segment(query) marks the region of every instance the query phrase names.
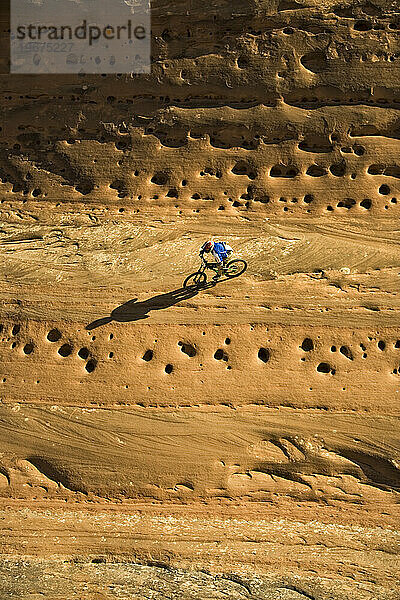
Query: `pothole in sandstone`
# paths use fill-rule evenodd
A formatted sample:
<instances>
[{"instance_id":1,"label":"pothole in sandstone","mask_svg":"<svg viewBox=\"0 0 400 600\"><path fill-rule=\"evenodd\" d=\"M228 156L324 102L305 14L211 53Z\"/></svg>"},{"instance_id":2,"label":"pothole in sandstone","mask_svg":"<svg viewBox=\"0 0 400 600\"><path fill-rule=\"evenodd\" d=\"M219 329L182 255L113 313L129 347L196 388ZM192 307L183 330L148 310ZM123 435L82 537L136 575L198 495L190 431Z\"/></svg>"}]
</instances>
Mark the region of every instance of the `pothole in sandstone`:
<instances>
[{"instance_id":1,"label":"pothole in sandstone","mask_svg":"<svg viewBox=\"0 0 400 600\"><path fill-rule=\"evenodd\" d=\"M192 357L196 356L197 352L195 348L192 344L180 341L179 340L178 345L179 347L180 345L181 352L185 354L190 357Z\"/></svg>"}]
</instances>

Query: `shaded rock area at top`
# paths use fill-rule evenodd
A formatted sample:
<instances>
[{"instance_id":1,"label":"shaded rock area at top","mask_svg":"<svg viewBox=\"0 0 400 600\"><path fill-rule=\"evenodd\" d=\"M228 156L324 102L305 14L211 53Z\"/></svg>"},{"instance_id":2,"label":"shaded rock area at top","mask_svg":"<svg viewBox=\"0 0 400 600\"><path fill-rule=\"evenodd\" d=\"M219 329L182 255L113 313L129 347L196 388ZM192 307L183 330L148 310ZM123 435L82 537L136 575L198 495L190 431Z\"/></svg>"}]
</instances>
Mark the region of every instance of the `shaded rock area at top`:
<instances>
[{"instance_id":1,"label":"shaded rock area at top","mask_svg":"<svg viewBox=\"0 0 400 600\"><path fill-rule=\"evenodd\" d=\"M8 14L0 8L0 359L0 504L1 598L109 600L113 598L299 600L397 600L399 576L398 503L400 488L399 396L400 358L399 232L400 200L400 58L398 6L391 0L239 0L214 2L157 0L152 3L152 69L149 75L8 75ZM182 285L199 267L199 248L210 237L227 241L248 269L238 277L213 282L211 270L203 287Z\"/></svg>"}]
</instances>

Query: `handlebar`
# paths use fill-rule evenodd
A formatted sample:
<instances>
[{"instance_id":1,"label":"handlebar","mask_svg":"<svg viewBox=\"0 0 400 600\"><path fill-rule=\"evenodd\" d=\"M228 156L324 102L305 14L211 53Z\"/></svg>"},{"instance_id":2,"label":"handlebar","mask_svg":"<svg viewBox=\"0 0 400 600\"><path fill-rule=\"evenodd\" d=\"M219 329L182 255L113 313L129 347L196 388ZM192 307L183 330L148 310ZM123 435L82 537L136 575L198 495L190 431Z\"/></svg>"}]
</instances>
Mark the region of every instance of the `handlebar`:
<instances>
[{"instance_id":1,"label":"handlebar","mask_svg":"<svg viewBox=\"0 0 400 600\"><path fill-rule=\"evenodd\" d=\"M222 266L222 263L219 263L215 261L213 262L207 262L203 255L200 253L199 252L200 259L201 257L202 264L204 264L206 266L212 267L216 267L220 265L221 264Z\"/></svg>"},{"instance_id":2,"label":"handlebar","mask_svg":"<svg viewBox=\"0 0 400 600\"><path fill-rule=\"evenodd\" d=\"M216 267L220 264L222 264L223 263L212 262L208 262L203 258L202 257L202 262L205 266L210 267Z\"/></svg>"}]
</instances>

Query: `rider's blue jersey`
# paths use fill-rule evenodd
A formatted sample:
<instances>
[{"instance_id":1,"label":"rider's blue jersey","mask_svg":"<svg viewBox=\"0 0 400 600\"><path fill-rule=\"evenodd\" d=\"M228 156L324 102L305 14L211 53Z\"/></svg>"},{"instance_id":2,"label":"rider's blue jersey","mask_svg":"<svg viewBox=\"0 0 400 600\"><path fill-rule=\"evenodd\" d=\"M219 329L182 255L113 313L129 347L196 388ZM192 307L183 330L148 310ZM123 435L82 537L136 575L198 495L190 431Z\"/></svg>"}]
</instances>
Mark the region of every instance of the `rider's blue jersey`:
<instances>
[{"instance_id":1,"label":"rider's blue jersey","mask_svg":"<svg viewBox=\"0 0 400 600\"><path fill-rule=\"evenodd\" d=\"M217 262L221 263L225 261L233 251L231 247L225 242L214 242L211 252L212 255ZM202 256L205 250L206 243L201 247L200 255Z\"/></svg>"},{"instance_id":2,"label":"rider's blue jersey","mask_svg":"<svg viewBox=\"0 0 400 600\"><path fill-rule=\"evenodd\" d=\"M221 260L224 259L226 259L228 256L228 252L225 247L225 244L220 242L215 242L214 245L214 249L213 247L214 252L218 255Z\"/></svg>"}]
</instances>

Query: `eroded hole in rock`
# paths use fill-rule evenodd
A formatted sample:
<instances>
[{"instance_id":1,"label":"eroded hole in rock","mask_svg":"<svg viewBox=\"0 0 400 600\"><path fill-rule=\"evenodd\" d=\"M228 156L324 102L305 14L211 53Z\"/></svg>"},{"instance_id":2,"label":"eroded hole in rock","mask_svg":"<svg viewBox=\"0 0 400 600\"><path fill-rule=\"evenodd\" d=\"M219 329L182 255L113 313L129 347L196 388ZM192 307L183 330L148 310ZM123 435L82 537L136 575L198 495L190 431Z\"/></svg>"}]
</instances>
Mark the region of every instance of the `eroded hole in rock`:
<instances>
[{"instance_id":1,"label":"eroded hole in rock","mask_svg":"<svg viewBox=\"0 0 400 600\"><path fill-rule=\"evenodd\" d=\"M25 184L22 184L18 182L14 182L16 183L13 183L12 192L15 193L25 192L26 191L26 187Z\"/></svg>"},{"instance_id":2,"label":"eroded hole in rock","mask_svg":"<svg viewBox=\"0 0 400 600\"><path fill-rule=\"evenodd\" d=\"M369 199L365 199L360 202L360 207L361 205L364 209L368 210L370 209L372 205L372 201Z\"/></svg>"},{"instance_id":3,"label":"eroded hole in rock","mask_svg":"<svg viewBox=\"0 0 400 600\"><path fill-rule=\"evenodd\" d=\"M205 174L218 178L222 178L222 172L218 169L214 169L210 167L206 167L203 172L199 173L202 175L207 175Z\"/></svg>"},{"instance_id":4,"label":"eroded hole in rock","mask_svg":"<svg viewBox=\"0 0 400 600\"><path fill-rule=\"evenodd\" d=\"M322 51L314 51L306 54L301 57L300 61L303 66L308 70L314 73L319 73L327 69L328 65L327 55Z\"/></svg>"},{"instance_id":5,"label":"eroded hole in rock","mask_svg":"<svg viewBox=\"0 0 400 600\"><path fill-rule=\"evenodd\" d=\"M373 27L372 23L368 22L370 21L363 20L359 20L355 22L353 28L357 31L370 31Z\"/></svg>"},{"instance_id":6,"label":"eroded hole in rock","mask_svg":"<svg viewBox=\"0 0 400 600\"><path fill-rule=\"evenodd\" d=\"M171 364L167 364L165 368L165 373L170 374L172 373L173 369L173 365Z\"/></svg>"},{"instance_id":7,"label":"eroded hole in rock","mask_svg":"<svg viewBox=\"0 0 400 600\"><path fill-rule=\"evenodd\" d=\"M374 136L379 135L379 131L377 127L375 125L371 124L361 124L357 126L355 124L350 130L349 134L352 138L353 137Z\"/></svg>"},{"instance_id":8,"label":"eroded hole in rock","mask_svg":"<svg viewBox=\"0 0 400 600\"><path fill-rule=\"evenodd\" d=\"M130 149L131 143L130 144L130 139L128 140L121 139L116 142L115 145L118 150L124 151L128 149Z\"/></svg>"},{"instance_id":9,"label":"eroded hole in rock","mask_svg":"<svg viewBox=\"0 0 400 600\"><path fill-rule=\"evenodd\" d=\"M66 343L67 344L63 344L59 349L58 352L62 357L66 357L70 355L71 355L73 349L71 345Z\"/></svg>"},{"instance_id":10,"label":"eroded hole in rock","mask_svg":"<svg viewBox=\"0 0 400 600\"><path fill-rule=\"evenodd\" d=\"M304 203L309 204L314 201L314 196L311 194L306 194L303 199Z\"/></svg>"},{"instance_id":11,"label":"eroded hole in rock","mask_svg":"<svg viewBox=\"0 0 400 600\"><path fill-rule=\"evenodd\" d=\"M365 148L362 146L358 145L354 145L353 147L353 151L357 156L361 156L365 154Z\"/></svg>"},{"instance_id":12,"label":"eroded hole in rock","mask_svg":"<svg viewBox=\"0 0 400 600\"><path fill-rule=\"evenodd\" d=\"M396 178L400 178L400 167L396 165L390 165L385 168L384 175L387 176Z\"/></svg>"},{"instance_id":13,"label":"eroded hole in rock","mask_svg":"<svg viewBox=\"0 0 400 600\"><path fill-rule=\"evenodd\" d=\"M329 153L333 151L334 147L330 142L328 138L320 136L313 135L313 136L310 135L298 144L298 148L303 151L314 153Z\"/></svg>"},{"instance_id":14,"label":"eroded hole in rock","mask_svg":"<svg viewBox=\"0 0 400 600\"><path fill-rule=\"evenodd\" d=\"M249 66L249 62L247 58L243 56L237 58L237 65L239 69L245 69Z\"/></svg>"},{"instance_id":15,"label":"eroded hole in rock","mask_svg":"<svg viewBox=\"0 0 400 600\"><path fill-rule=\"evenodd\" d=\"M78 355L81 359L85 360L88 358L90 353L88 348L84 347L83 347L78 351Z\"/></svg>"},{"instance_id":16,"label":"eroded hole in rock","mask_svg":"<svg viewBox=\"0 0 400 600\"><path fill-rule=\"evenodd\" d=\"M267 363L268 362L270 357L270 353L268 349L263 347L261 347L258 352L258 357L263 363Z\"/></svg>"},{"instance_id":17,"label":"eroded hole in rock","mask_svg":"<svg viewBox=\"0 0 400 600\"><path fill-rule=\"evenodd\" d=\"M190 357L192 357L196 356L197 352L194 346L189 343L183 342L178 342L179 347L180 345L181 352L185 354Z\"/></svg>"},{"instance_id":18,"label":"eroded hole in rock","mask_svg":"<svg viewBox=\"0 0 400 600\"><path fill-rule=\"evenodd\" d=\"M228 336L225 340L225 344L227 345L231 344L231 340Z\"/></svg>"},{"instance_id":19,"label":"eroded hole in rock","mask_svg":"<svg viewBox=\"0 0 400 600\"><path fill-rule=\"evenodd\" d=\"M314 348L314 344L312 339L310 338L305 338L302 343L301 346L302 350L306 352L312 351Z\"/></svg>"},{"instance_id":20,"label":"eroded hole in rock","mask_svg":"<svg viewBox=\"0 0 400 600\"><path fill-rule=\"evenodd\" d=\"M367 170L367 173L373 175L379 175L384 173L385 167L384 165L377 164L373 164L369 166Z\"/></svg>"},{"instance_id":21,"label":"eroded hole in rock","mask_svg":"<svg viewBox=\"0 0 400 600\"><path fill-rule=\"evenodd\" d=\"M313 164L308 167L306 171L306 174L313 177L319 177L323 176L327 174L327 172L325 168L319 165L315 164Z\"/></svg>"},{"instance_id":22,"label":"eroded hole in rock","mask_svg":"<svg viewBox=\"0 0 400 600\"><path fill-rule=\"evenodd\" d=\"M153 358L154 353L153 352L151 349L148 349L144 354L142 358L142 360L146 361L147 362L151 361Z\"/></svg>"},{"instance_id":23,"label":"eroded hole in rock","mask_svg":"<svg viewBox=\"0 0 400 600\"><path fill-rule=\"evenodd\" d=\"M377 345L378 347L381 351L385 350L386 346L386 344L383 340L379 340Z\"/></svg>"},{"instance_id":24,"label":"eroded hole in rock","mask_svg":"<svg viewBox=\"0 0 400 600\"><path fill-rule=\"evenodd\" d=\"M91 193L94 189L94 184L91 182L80 182L79 184L75 186L76 191L83 195L87 195Z\"/></svg>"},{"instance_id":25,"label":"eroded hole in rock","mask_svg":"<svg viewBox=\"0 0 400 600\"><path fill-rule=\"evenodd\" d=\"M222 349L218 349L214 354L214 359L218 360L222 360L224 356L224 351Z\"/></svg>"},{"instance_id":26,"label":"eroded hole in rock","mask_svg":"<svg viewBox=\"0 0 400 600\"><path fill-rule=\"evenodd\" d=\"M330 171L334 176L339 177L343 177L346 173L346 166L345 162L339 162L341 163L332 164L329 168Z\"/></svg>"},{"instance_id":27,"label":"eroded hole in rock","mask_svg":"<svg viewBox=\"0 0 400 600\"><path fill-rule=\"evenodd\" d=\"M343 346L340 347L340 353L350 360L353 360L353 356L351 351L348 347L343 345Z\"/></svg>"},{"instance_id":28,"label":"eroded hole in rock","mask_svg":"<svg viewBox=\"0 0 400 600\"><path fill-rule=\"evenodd\" d=\"M236 175L245 175L249 177L251 179L255 179L256 175L257 175L256 171L247 162L243 161L238 161L234 166L231 171L233 173Z\"/></svg>"},{"instance_id":29,"label":"eroded hole in rock","mask_svg":"<svg viewBox=\"0 0 400 600\"><path fill-rule=\"evenodd\" d=\"M97 365L97 361L95 359L91 359L86 363L85 368L88 373L92 373L95 369Z\"/></svg>"},{"instance_id":30,"label":"eroded hole in rock","mask_svg":"<svg viewBox=\"0 0 400 600\"><path fill-rule=\"evenodd\" d=\"M151 182L157 185L165 185L168 181L168 176L166 173L162 172L157 172L156 175L155 173L151 179Z\"/></svg>"},{"instance_id":31,"label":"eroded hole in rock","mask_svg":"<svg viewBox=\"0 0 400 600\"><path fill-rule=\"evenodd\" d=\"M34 349L34 345L32 342L28 342L23 348L23 352L27 355L33 353Z\"/></svg>"},{"instance_id":32,"label":"eroded hole in rock","mask_svg":"<svg viewBox=\"0 0 400 600\"><path fill-rule=\"evenodd\" d=\"M342 207L348 209L349 209L356 204L356 201L354 199L350 198L346 198L343 200L338 202L337 207Z\"/></svg>"},{"instance_id":33,"label":"eroded hole in rock","mask_svg":"<svg viewBox=\"0 0 400 600\"><path fill-rule=\"evenodd\" d=\"M61 339L62 335L60 331L57 329L55 328L50 331L49 331L47 335L47 339L51 342L55 342Z\"/></svg>"},{"instance_id":34,"label":"eroded hole in rock","mask_svg":"<svg viewBox=\"0 0 400 600\"><path fill-rule=\"evenodd\" d=\"M299 172L299 170L294 166L289 166L281 164L277 165L274 165L271 169L269 174L271 178L272 177L293 178L297 176Z\"/></svg>"},{"instance_id":35,"label":"eroded hole in rock","mask_svg":"<svg viewBox=\"0 0 400 600\"><path fill-rule=\"evenodd\" d=\"M379 190L378 190L381 195L388 195L390 192L390 187L388 185L384 184L382 184L379 188Z\"/></svg>"},{"instance_id":36,"label":"eroded hole in rock","mask_svg":"<svg viewBox=\"0 0 400 600\"><path fill-rule=\"evenodd\" d=\"M398 349L400 348L400 340L397 340L394 345L395 348Z\"/></svg>"},{"instance_id":37,"label":"eroded hole in rock","mask_svg":"<svg viewBox=\"0 0 400 600\"><path fill-rule=\"evenodd\" d=\"M127 187L124 181L120 180L115 180L108 186L112 189L116 190L118 193L118 197L120 198L124 198L128 196L128 192Z\"/></svg>"},{"instance_id":38,"label":"eroded hole in rock","mask_svg":"<svg viewBox=\"0 0 400 600\"><path fill-rule=\"evenodd\" d=\"M325 373L326 374L331 372L332 371L332 367L327 363L326 362L322 362L320 363L319 363L316 370L321 373Z\"/></svg>"},{"instance_id":39,"label":"eroded hole in rock","mask_svg":"<svg viewBox=\"0 0 400 600\"><path fill-rule=\"evenodd\" d=\"M266 204L270 202L270 197L267 195L263 194L259 195L258 191L257 193L258 194L254 196L253 201L255 202L259 202L263 204Z\"/></svg>"},{"instance_id":40,"label":"eroded hole in rock","mask_svg":"<svg viewBox=\"0 0 400 600\"><path fill-rule=\"evenodd\" d=\"M227 362L229 358L227 354L221 349L223 348L218 348L214 354L215 361L216 360L223 360L226 362Z\"/></svg>"},{"instance_id":41,"label":"eroded hole in rock","mask_svg":"<svg viewBox=\"0 0 400 600\"><path fill-rule=\"evenodd\" d=\"M13 332L11 332L13 336L17 335L20 331L21 328L20 325L17 324L13 326L12 331Z\"/></svg>"},{"instance_id":42,"label":"eroded hole in rock","mask_svg":"<svg viewBox=\"0 0 400 600\"><path fill-rule=\"evenodd\" d=\"M175 189L171 189L167 192L166 196L169 197L174 198L178 198L178 191Z\"/></svg>"}]
</instances>

